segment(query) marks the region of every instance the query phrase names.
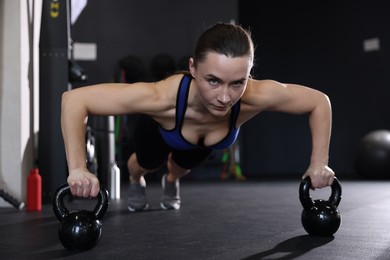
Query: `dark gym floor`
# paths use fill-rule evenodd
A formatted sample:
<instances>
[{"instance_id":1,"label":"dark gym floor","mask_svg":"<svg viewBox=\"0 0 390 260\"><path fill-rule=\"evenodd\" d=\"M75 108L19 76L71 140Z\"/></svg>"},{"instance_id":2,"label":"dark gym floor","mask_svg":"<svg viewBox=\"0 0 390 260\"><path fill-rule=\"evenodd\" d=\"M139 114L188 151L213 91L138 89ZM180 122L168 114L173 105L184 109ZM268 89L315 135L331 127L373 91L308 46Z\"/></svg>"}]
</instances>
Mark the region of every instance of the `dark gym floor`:
<instances>
[{"instance_id":1,"label":"dark gym floor","mask_svg":"<svg viewBox=\"0 0 390 260\"><path fill-rule=\"evenodd\" d=\"M44 204L42 212L27 212L9 208L0 208L0 259L149 259L247 259L386 259L390 259L390 181L365 181L340 179L343 189L343 197L339 206L342 217L342 225L336 234L329 238L308 236L299 221L302 208L298 196L299 180L262 180L239 182L207 182L183 180L181 185L182 207L179 211L164 211L159 208L161 189L157 182L149 183L148 192L151 209L145 212L131 214L127 209L127 187L123 185L120 200L111 201L108 211L103 220L103 233L99 245L88 251L69 251L63 248L58 239L57 234L59 223L53 213L51 204ZM71 210L81 205L95 205L96 201L75 200L67 207ZM319 191L311 192L313 198L329 198L330 187Z\"/></svg>"}]
</instances>

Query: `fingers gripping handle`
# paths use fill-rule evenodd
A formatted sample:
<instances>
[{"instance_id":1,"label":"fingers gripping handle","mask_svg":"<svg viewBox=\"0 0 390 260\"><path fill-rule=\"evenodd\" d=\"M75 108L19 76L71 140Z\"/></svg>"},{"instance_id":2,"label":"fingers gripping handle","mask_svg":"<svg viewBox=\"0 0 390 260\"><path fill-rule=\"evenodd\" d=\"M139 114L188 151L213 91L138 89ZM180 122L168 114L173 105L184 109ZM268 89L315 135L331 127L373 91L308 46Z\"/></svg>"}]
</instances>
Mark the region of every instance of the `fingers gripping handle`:
<instances>
[{"instance_id":1,"label":"fingers gripping handle","mask_svg":"<svg viewBox=\"0 0 390 260\"><path fill-rule=\"evenodd\" d=\"M70 188L68 184L64 184L58 188L53 199L53 210L57 218L61 221L69 215L69 210L65 207L64 202L64 197L67 195L71 195L71 193ZM99 193L97 205L95 207L93 211L97 219L102 220L108 208L109 204L109 195L107 190L103 188L101 188Z\"/></svg>"},{"instance_id":2,"label":"fingers gripping handle","mask_svg":"<svg viewBox=\"0 0 390 260\"><path fill-rule=\"evenodd\" d=\"M309 209L314 206L314 203L310 195L311 182L310 177L306 177L303 181L302 179L299 190L299 197L302 205L305 209ZM334 180L331 186L332 191L328 201L337 207L339 204L341 200L342 196L342 189L341 185L339 181L335 176Z\"/></svg>"}]
</instances>

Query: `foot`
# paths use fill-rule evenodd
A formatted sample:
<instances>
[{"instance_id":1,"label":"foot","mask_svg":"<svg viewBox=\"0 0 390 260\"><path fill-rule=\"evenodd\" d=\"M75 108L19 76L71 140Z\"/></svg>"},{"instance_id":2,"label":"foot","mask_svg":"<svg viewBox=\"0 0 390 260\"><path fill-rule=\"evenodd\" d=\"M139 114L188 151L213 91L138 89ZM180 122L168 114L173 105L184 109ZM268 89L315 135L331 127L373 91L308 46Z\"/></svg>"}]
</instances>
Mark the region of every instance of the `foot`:
<instances>
[{"instance_id":1,"label":"foot","mask_svg":"<svg viewBox=\"0 0 390 260\"><path fill-rule=\"evenodd\" d=\"M129 188L128 207L129 211L133 212L136 211L142 211L148 209L149 206L146 197L146 184L144 180L139 183L130 183Z\"/></svg>"},{"instance_id":2,"label":"foot","mask_svg":"<svg viewBox=\"0 0 390 260\"><path fill-rule=\"evenodd\" d=\"M180 209L181 200L180 197L180 188L179 179L172 183L167 180L167 174L164 174L162 178L162 185L163 193L162 200L160 204L161 208L162 208L166 210L170 209L174 209L176 210Z\"/></svg>"}]
</instances>

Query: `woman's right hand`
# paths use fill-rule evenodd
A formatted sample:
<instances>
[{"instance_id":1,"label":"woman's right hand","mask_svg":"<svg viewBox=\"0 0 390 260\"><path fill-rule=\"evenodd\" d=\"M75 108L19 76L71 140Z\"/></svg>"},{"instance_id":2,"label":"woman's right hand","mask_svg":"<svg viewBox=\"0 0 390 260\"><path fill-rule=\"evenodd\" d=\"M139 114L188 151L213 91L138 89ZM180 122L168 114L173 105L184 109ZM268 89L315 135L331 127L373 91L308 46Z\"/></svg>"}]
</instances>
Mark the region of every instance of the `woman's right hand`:
<instances>
[{"instance_id":1,"label":"woman's right hand","mask_svg":"<svg viewBox=\"0 0 390 260\"><path fill-rule=\"evenodd\" d=\"M85 168L78 168L71 171L67 179L67 182L70 188L71 192L73 196L88 198L91 197L95 197L99 194L100 188L100 184L98 179L95 175L90 172Z\"/></svg>"}]
</instances>

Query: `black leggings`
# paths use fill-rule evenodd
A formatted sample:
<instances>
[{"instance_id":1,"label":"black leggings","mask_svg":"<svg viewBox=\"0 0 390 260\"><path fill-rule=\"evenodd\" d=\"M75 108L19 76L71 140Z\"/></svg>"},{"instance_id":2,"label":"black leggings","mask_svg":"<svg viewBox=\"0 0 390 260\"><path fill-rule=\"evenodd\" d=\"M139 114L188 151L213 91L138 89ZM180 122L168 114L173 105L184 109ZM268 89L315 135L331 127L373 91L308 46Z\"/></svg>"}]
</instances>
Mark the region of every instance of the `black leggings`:
<instances>
[{"instance_id":1,"label":"black leggings","mask_svg":"<svg viewBox=\"0 0 390 260\"><path fill-rule=\"evenodd\" d=\"M211 154L213 150L200 148L199 149L183 150L176 150L169 147L162 138L158 129L158 123L148 116L140 115L136 123L134 130L134 150L137 156L137 159L140 166L146 169L156 169L162 166L166 163L169 153L172 153L173 159L178 166L185 169L191 169L199 165L207 159Z\"/></svg>"}]
</instances>

